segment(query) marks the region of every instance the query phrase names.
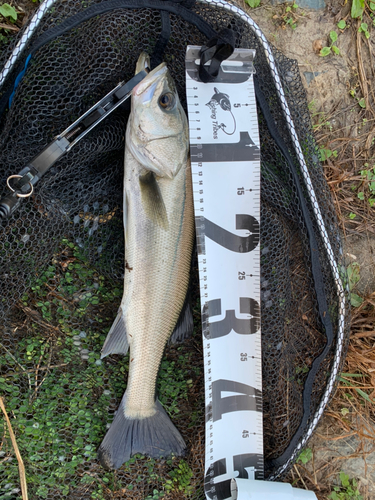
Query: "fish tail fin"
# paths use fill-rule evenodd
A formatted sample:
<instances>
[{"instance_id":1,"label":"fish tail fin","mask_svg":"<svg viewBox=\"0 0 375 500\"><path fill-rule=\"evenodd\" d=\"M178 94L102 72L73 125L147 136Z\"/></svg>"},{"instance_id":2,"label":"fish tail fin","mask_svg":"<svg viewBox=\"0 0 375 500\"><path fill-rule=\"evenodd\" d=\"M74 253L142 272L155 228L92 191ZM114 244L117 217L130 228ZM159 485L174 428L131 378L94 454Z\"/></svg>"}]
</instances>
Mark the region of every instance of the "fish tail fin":
<instances>
[{"instance_id":1,"label":"fish tail fin","mask_svg":"<svg viewBox=\"0 0 375 500\"><path fill-rule=\"evenodd\" d=\"M109 331L101 352L101 359L110 354L126 354L129 348L126 329L124 314L122 308L120 307L116 318Z\"/></svg>"},{"instance_id":2,"label":"fish tail fin","mask_svg":"<svg viewBox=\"0 0 375 500\"><path fill-rule=\"evenodd\" d=\"M126 417L124 411L126 393L123 398L114 420L98 450L98 457L103 467L110 469L118 469L123 463L128 461L135 454L140 453L153 458L165 457L173 454L177 456L183 456L186 448L185 442L179 432L173 424L159 401L155 401L155 413L149 417L136 419Z\"/></svg>"}]
</instances>

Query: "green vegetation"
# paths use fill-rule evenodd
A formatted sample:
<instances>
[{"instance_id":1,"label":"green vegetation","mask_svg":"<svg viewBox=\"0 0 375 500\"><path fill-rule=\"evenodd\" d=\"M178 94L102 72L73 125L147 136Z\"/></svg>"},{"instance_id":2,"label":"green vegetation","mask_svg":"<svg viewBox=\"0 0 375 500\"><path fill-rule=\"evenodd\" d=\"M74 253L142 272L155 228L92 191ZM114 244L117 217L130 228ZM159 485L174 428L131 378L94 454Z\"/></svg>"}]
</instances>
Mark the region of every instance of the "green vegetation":
<instances>
[{"instance_id":1,"label":"green vegetation","mask_svg":"<svg viewBox=\"0 0 375 500\"><path fill-rule=\"evenodd\" d=\"M368 24L363 22L364 23L361 23L358 31L361 32L363 32L366 38L368 39L370 38L370 34L368 30L369 29Z\"/></svg>"},{"instance_id":2,"label":"green vegetation","mask_svg":"<svg viewBox=\"0 0 375 500\"><path fill-rule=\"evenodd\" d=\"M17 13L15 9L7 3L3 3L5 4L0 5L0 13L3 17L8 18L9 18L14 21L18 20L17 19Z\"/></svg>"},{"instance_id":3,"label":"green vegetation","mask_svg":"<svg viewBox=\"0 0 375 500\"><path fill-rule=\"evenodd\" d=\"M320 52L320 56L324 57L328 55L332 52L337 55L341 54L339 49L335 43L337 42L338 36L337 32L333 30L329 32L330 41L330 45L322 48Z\"/></svg>"},{"instance_id":4,"label":"green vegetation","mask_svg":"<svg viewBox=\"0 0 375 500\"><path fill-rule=\"evenodd\" d=\"M357 195L360 200L366 200L372 208L375 204L375 165L370 168L368 163L364 163L366 168L360 171L361 177L361 186L362 190L357 192Z\"/></svg>"},{"instance_id":5,"label":"green vegetation","mask_svg":"<svg viewBox=\"0 0 375 500\"><path fill-rule=\"evenodd\" d=\"M302 450L298 457L297 462L300 462L305 465L307 463L312 459L312 452L311 448L304 448L306 449Z\"/></svg>"},{"instance_id":6,"label":"green vegetation","mask_svg":"<svg viewBox=\"0 0 375 500\"><path fill-rule=\"evenodd\" d=\"M20 321L20 331L15 339L16 345L11 348L4 343L0 343L0 394L4 395L5 403L25 466L30 498L40 499L61 496L67 497L89 491L92 499L101 500L108 497L108 490L113 492L126 487L131 489L133 484L123 485L113 472L104 471L96 461L96 452L111 418L125 390L129 360L128 356L116 358L116 362L103 362L100 358L101 349L122 295L122 284L111 283L91 266L79 248L65 238L49 266L34 279L29 291L23 296L19 305L25 315ZM181 347L175 349L174 360L163 358L158 380L158 391L161 401L172 418L177 417L199 370L192 366L192 353L179 354ZM150 498L162 498L166 491L190 492L192 473L186 461L174 459L164 466L162 478L154 472L158 462L144 457L133 457L125 467L129 466L129 476L158 488ZM0 471L0 500L20 499L18 467L7 432L0 450L2 465ZM145 459L147 474L137 479L136 472L139 458ZM191 413L191 422L204 417ZM0 425L4 429L1 416Z\"/></svg>"},{"instance_id":7,"label":"green vegetation","mask_svg":"<svg viewBox=\"0 0 375 500\"><path fill-rule=\"evenodd\" d=\"M319 147L319 160L323 162L332 157L337 158L338 154L337 150L332 150L328 148L323 147Z\"/></svg>"},{"instance_id":8,"label":"green vegetation","mask_svg":"<svg viewBox=\"0 0 375 500\"><path fill-rule=\"evenodd\" d=\"M362 400L362 403L367 402L373 404L374 402L367 393L363 391L360 387L356 387L356 378L360 378L363 379L365 376L364 374L350 373L341 373L341 376L338 377L338 379L342 384L347 386L355 390ZM345 394L348 399L352 399L352 395L348 393ZM362 380L359 383L362 384Z\"/></svg>"},{"instance_id":9,"label":"green vegetation","mask_svg":"<svg viewBox=\"0 0 375 500\"><path fill-rule=\"evenodd\" d=\"M6 395L5 402L8 412L13 416L12 424L26 468L28 485L31 493L38 498L46 498L51 491L67 496L71 489L87 482L87 474L83 469L78 480L75 476L78 469L90 463L95 456L106 425L107 410L113 391L109 385L104 366L100 358L100 350L106 334L95 328L83 330L79 328L80 321L93 313L99 302L115 302L122 294L120 287L111 287L84 259L77 248L65 239L62 251L68 254L63 271L59 273L57 261L40 274L31 287L30 292L22 297L22 306L26 312L36 307L26 334L20 338L15 352L10 352L4 345L0 345L1 355L0 367L5 374L0 379L0 393ZM3 488L8 484L16 485L18 481L17 463L14 459L6 461L0 476L0 494L7 496ZM116 379L125 381L119 372ZM102 480L111 475L107 472Z\"/></svg>"},{"instance_id":10,"label":"green vegetation","mask_svg":"<svg viewBox=\"0 0 375 500\"><path fill-rule=\"evenodd\" d=\"M327 497L331 500L363 500L363 497L359 493L357 486L357 481L354 479L350 480L348 475L341 471L339 475L340 476L341 486L334 487L334 491Z\"/></svg>"},{"instance_id":11,"label":"green vegetation","mask_svg":"<svg viewBox=\"0 0 375 500\"><path fill-rule=\"evenodd\" d=\"M15 9L7 3L3 3L5 4L0 5L0 23L4 24L4 25L8 24L10 28L8 29L4 28L0 29L0 46L6 43L8 43L9 39L8 35L11 33L12 24L17 20L17 13Z\"/></svg>"},{"instance_id":12,"label":"green vegetation","mask_svg":"<svg viewBox=\"0 0 375 500\"><path fill-rule=\"evenodd\" d=\"M360 267L358 263L354 262L348 266L347 269L348 281L349 289L351 293L350 295L351 305L354 307L358 307L362 304L363 300L360 296L352 292L353 289L360 279Z\"/></svg>"},{"instance_id":13,"label":"green vegetation","mask_svg":"<svg viewBox=\"0 0 375 500\"><path fill-rule=\"evenodd\" d=\"M166 492L175 490L179 491L185 495L193 493L193 489L190 484L193 474L190 468L187 463L183 460L181 460L176 468L172 469L169 473L170 479L167 479L164 485ZM168 461L169 465L172 465L172 461Z\"/></svg>"},{"instance_id":14,"label":"green vegetation","mask_svg":"<svg viewBox=\"0 0 375 500\"><path fill-rule=\"evenodd\" d=\"M286 7L284 16L283 17L285 24L290 26L293 30L297 28L297 22L295 18L295 13L298 8L298 6L294 1L293 4Z\"/></svg>"},{"instance_id":15,"label":"green vegetation","mask_svg":"<svg viewBox=\"0 0 375 500\"><path fill-rule=\"evenodd\" d=\"M359 98L356 94L356 89L350 89L349 92L350 96L357 100L359 106L364 109L366 108L366 102L364 98Z\"/></svg>"},{"instance_id":16,"label":"green vegetation","mask_svg":"<svg viewBox=\"0 0 375 500\"><path fill-rule=\"evenodd\" d=\"M364 12L365 6L365 0L352 0L351 15L351 16L353 19L360 18Z\"/></svg>"},{"instance_id":17,"label":"green vegetation","mask_svg":"<svg viewBox=\"0 0 375 500\"><path fill-rule=\"evenodd\" d=\"M316 111L316 102L317 101L313 100L308 104L308 108L310 112L313 124L313 129L317 131L322 128L329 130L331 132L333 127L331 123L328 119L326 115L323 111ZM332 150L322 147L318 148L324 150L328 152ZM333 153L335 153L334 156L337 156L337 151L333 152L329 156Z\"/></svg>"},{"instance_id":18,"label":"green vegetation","mask_svg":"<svg viewBox=\"0 0 375 500\"><path fill-rule=\"evenodd\" d=\"M245 3L251 7L251 8L255 8L259 6L261 1L262 0L245 0Z\"/></svg>"}]
</instances>

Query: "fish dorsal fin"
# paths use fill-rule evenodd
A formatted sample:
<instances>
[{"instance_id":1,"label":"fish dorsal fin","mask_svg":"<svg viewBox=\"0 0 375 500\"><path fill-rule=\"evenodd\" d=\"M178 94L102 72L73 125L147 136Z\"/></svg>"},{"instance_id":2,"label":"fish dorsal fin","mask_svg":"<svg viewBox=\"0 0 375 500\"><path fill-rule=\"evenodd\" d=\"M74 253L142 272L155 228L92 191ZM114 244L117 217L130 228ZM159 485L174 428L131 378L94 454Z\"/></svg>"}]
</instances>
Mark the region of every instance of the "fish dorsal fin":
<instances>
[{"instance_id":1,"label":"fish dorsal fin","mask_svg":"<svg viewBox=\"0 0 375 500\"><path fill-rule=\"evenodd\" d=\"M169 225L167 213L161 192L155 176L152 172L148 171L145 175L139 175L139 179L141 191L142 205L147 216L156 224L166 230L167 230Z\"/></svg>"}]
</instances>

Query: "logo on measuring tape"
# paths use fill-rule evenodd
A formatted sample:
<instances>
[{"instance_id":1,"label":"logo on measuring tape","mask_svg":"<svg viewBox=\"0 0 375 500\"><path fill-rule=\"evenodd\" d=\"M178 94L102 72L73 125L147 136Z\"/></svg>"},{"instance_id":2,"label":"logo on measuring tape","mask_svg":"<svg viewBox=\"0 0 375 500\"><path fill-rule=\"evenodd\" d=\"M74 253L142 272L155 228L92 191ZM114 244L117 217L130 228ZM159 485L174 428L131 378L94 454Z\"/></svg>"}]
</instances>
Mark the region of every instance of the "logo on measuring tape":
<instances>
[{"instance_id":1,"label":"logo on measuring tape","mask_svg":"<svg viewBox=\"0 0 375 500\"><path fill-rule=\"evenodd\" d=\"M210 101L205 105L209 107L211 111L210 119L212 119L213 135L213 139L218 139L218 133L220 129L223 132L228 135L233 135L236 130L236 120L231 110L231 104L230 99L228 94L220 92L215 86L214 88L215 92ZM226 131L227 125L223 122L219 124L217 117L218 113L228 115L228 111L232 118L232 131Z\"/></svg>"}]
</instances>

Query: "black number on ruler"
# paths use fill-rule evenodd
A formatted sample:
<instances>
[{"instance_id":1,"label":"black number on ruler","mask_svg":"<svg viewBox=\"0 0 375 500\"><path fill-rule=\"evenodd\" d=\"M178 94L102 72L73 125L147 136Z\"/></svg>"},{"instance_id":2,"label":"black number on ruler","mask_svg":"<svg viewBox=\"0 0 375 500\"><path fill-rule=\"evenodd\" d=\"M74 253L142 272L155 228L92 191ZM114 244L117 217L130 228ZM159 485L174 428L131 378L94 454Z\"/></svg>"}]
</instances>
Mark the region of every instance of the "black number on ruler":
<instances>
[{"instance_id":1,"label":"black number on ruler","mask_svg":"<svg viewBox=\"0 0 375 500\"><path fill-rule=\"evenodd\" d=\"M229 474L233 477L237 477L245 479L263 479L263 456L259 454L242 454L233 456L233 471L227 471L227 466L226 459L224 458L213 463L208 469L205 476L204 486L206 495L211 499L217 498L218 500L222 500L232 498L230 484L231 486L231 479L227 479L223 481L215 483L213 479L223 475Z\"/></svg>"},{"instance_id":2,"label":"black number on ruler","mask_svg":"<svg viewBox=\"0 0 375 500\"><path fill-rule=\"evenodd\" d=\"M209 326L209 330L205 332L205 337L211 339L222 337L227 335L233 330L239 334L254 334L259 330L260 324L260 308L258 302L254 299L246 297L240 297L239 302L240 306L238 311L242 314L249 314L253 317L249 319L240 319L236 317L235 310L225 310L225 318L217 322L208 321ZM203 308L202 315L202 321L207 322L207 319L216 316L221 315L221 298L207 301Z\"/></svg>"},{"instance_id":3,"label":"black number on ruler","mask_svg":"<svg viewBox=\"0 0 375 500\"><path fill-rule=\"evenodd\" d=\"M249 411L262 412L262 393L260 390L246 384L230 380L220 379L212 382L212 418L213 422L222 419L223 414L240 411ZM222 392L228 392L237 393L236 395L221 397Z\"/></svg>"},{"instance_id":4,"label":"black number on ruler","mask_svg":"<svg viewBox=\"0 0 375 500\"><path fill-rule=\"evenodd\" d=\"M236 230L248 230L251 234L247 236L239 236L230 232L205 218L203 222L201 217L197 218L196 223L204 223L205 227L204 235L218 244L231 251L242 253L250 252L255 249L259 242L259 222L253 216L246 214L236 214Z\"/></svg>"}]
</instances>

